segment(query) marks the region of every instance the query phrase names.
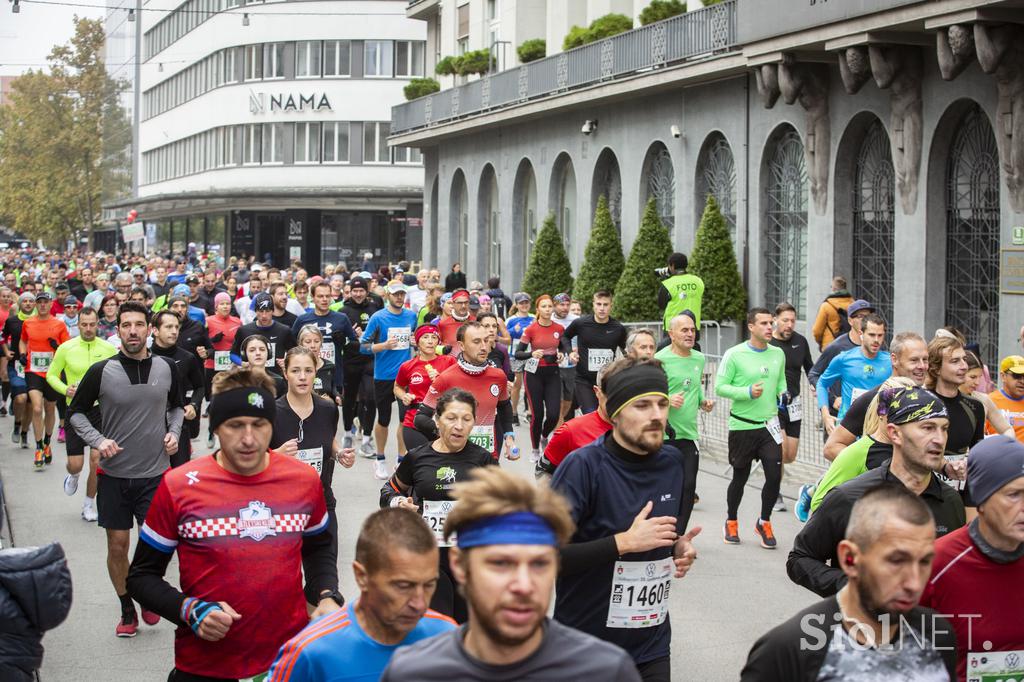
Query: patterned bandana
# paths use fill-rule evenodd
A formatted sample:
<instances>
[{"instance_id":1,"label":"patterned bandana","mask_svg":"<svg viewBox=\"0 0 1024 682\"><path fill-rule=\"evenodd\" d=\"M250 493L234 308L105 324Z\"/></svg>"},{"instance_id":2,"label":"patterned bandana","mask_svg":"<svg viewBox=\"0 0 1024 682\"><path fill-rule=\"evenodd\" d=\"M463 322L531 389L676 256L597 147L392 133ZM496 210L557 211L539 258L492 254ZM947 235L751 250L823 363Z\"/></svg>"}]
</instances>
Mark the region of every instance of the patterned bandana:
<instances>
[{"instance_id":1,"label":"patterned bandana","mask_svg":"<svg viewBox=\"0 0 1024 682\"><path fill-rule=\"evenodd\" d=\"M944 404L938 396L929 390L919 387L895 389L887 399L886 413L889 424L900 425L936 418L948 418L948 413Z\"/></svg>"},{"instance_id":2,"label":"patterned bandana","mask_svg":"<svg viewBox=\"0 0 1024 682\"><path fill-rule=\"evenodd\" d=\"M476 365L468 361L461 352L457 357L457 363L460 368L469 375L476 376L481 374L490 366L486 363L481 365Z\"/></svg>"}]
</instances>

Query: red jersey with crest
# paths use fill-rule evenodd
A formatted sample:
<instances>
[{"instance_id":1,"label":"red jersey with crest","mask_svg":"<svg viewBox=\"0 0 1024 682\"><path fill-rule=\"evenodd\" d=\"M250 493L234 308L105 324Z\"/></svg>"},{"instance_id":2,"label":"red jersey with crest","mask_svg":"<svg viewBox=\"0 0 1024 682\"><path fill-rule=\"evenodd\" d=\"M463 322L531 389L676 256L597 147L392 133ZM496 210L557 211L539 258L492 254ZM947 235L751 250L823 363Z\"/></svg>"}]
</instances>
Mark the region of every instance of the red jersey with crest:
<instances>
[{"instance_id":1,"label":"red jersey with crest","mask_svg":"<svg viewBox=\"0 0 1024 682\"><path fill-rule=\"evenodd\" d=\"M425 361L418 357L408 360L401 365L395 381L396 385L404 389L413 395L413 402L406 411L402 425L413 428L418 405L422 402L430 387L432 380L427 368L429 366L439 374L453 365L456 361L452 355L441 355L434 358L429 361Z\"/></svg>"},{"instance_id":2,"label":"red jersey with crest","mask_svg":"<svg viewBox=\"0 0 1024 682\"><path fill-rule=\"evenodd\" d=\"M558 366L556 358L561 337L564 332L564 326L554 322L547 325L543 325L536 321L526 328L519 340L520 342L529 344L531 351L541 350L545 354L539 361L539 366Z\"/></svg>"},{"instance_id":3,"label":"red jersey with crest","mask_svg":"<svg viewBox=\"0 0 1024 682\"><path fill-rule=\"evenodd\" d=\"M509 399L507 378L503 371L489 365L479 374L469 374L456 364L443 372L435 379L423 400L423 404L434 409L441 395L450 388L461 388L473 394L477 402L475 424L469 440L492 452L497 459L504 434L496 433L496 416L498 403Z\"/></svg>"},{"instance_id":4,"label":"red jersey with crest","mask_svg":"<svg viewBox=\"0 0 1024 682\"><path fill-rule=\"evenodd\" d=\"M235 678L251 677L268 671L279 648L309 623L302 581L301 551L304 537L326 531L329 523L321 483L316 471L306 463L271 451L267 469L253 476L241 476L224 470L211 454L166 472L155 494L140 533L140 539L161 552L178 552L181 591L188 596L212 602L227 602L241 617L218 643L202 640L186 627L178 627L175 638L175 668L196 675Z\"/></svg>"}]
</instances>

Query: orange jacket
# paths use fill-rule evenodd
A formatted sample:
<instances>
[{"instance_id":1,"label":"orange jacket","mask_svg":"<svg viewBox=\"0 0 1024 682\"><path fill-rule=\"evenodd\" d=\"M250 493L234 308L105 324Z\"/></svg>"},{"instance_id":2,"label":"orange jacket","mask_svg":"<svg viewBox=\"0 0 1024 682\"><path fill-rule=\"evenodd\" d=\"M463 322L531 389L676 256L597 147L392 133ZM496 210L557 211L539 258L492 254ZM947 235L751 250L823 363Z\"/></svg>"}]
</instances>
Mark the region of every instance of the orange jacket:
<instances>
[{"instance_id":1,"label":"orange jacket","mask_svg":"<svg viewBox=\"0 0 1024 682\"><path fill-rule=\"evenodd\" d=\"M819 349L824 349L839 335L840 323L839 310L845 310L855 299L846 291L839 291L829 295L819 308L817 315L812 328L812 333L819 346Z\"/></svg>"}]
</instances>

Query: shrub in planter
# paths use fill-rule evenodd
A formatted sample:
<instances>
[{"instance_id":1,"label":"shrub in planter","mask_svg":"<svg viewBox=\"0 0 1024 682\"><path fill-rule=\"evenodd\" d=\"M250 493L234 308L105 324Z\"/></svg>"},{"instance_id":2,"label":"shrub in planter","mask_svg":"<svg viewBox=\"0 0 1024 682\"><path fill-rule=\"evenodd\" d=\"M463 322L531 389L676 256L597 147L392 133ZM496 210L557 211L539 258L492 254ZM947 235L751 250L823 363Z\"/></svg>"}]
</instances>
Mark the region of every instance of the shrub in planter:
<instances>
[{"instance_id":1,"label":"shrub in planter","mask_svg":"<svg viewBox=\"0 0 1024 682\"><path fill-rule=\"evenodd\" d=\"M672 17L687 12L687 4L678 0L652 0L650 4L641 11L639 18L641 25L646 25Z\"/></svg>"},{"instance_id":2,"label":"shrub in planter","mask_svg":"<svg viewBox=\"0 0 1024 682\"><path fill-rule=\"evenodd\" d=\"M587 313L592 312L592 299L594 292L604 289L613 292L625 265L619 234L614 225L605 196L601 196L598 202L590 235L585 251L584 258L573 291L574 298L580 301L583 310Z\"/></svg>"},{"instance_id":3,"label":"shrub in planter","mask_svg":"<svg viewBox=\"0 0 1024 682\"><path fill-rule=\"evenodd\" d=\"M590 25L587 31L587 42L594 42L631 30L634 26L631 18L622 14L610 13L597 18Z\"/></svg>"},{"instance_id":4,"label":"shrub in planter","mask_svg":"<svg viewBox=\"0 0 1024 682\"><path fill-rule=\"evenodd\" d=\"M590 41L587 39L588 35L588 29L574 24L570 29L563 41L563 50L569 50L583 45Z\"/></svg>"},{"instance_id":5,"label":"shrub in planter","mask_svg":"<svg viewBox=\"0 0 1024 682\"><path fill-rule=\"evenodd\" d=\"M646 205L640 228L622 273L616 285L612 314L616 319L625 322L661 320L662 314L657 302L660 280L655 270L664 266L673 249L668 232L659 218L655 199L651 198Z\"/></svg>"},{"instance_id":6,"label":"shrub in planter","mask_svg":"<svg viewBox=\"0 0 1024 682\"><path fill-rule=\"evenodd\" d=\"M522 290L530 294L534 301L541 294L554 295L558 293L571 291L573 284L570 261L565 251L561 235L556 225L554 215L549 213L545 220L535 242L522 283Z\"/></svg>"},{"instance_id":7,"label":"shrub in planter","mask_svg":"<svg viewBox=\"0 0 1024 682\"><path fill-rule=\"evenodd\" d=\"M437 62L435 66L435 73L438 75L454 75L457 73L456 68L458 57L450 56L446 56Z\"/></svg>"},{"instance_id":8,"label":"shrub in planter","mask_svg":"<svg viewBox=\"0 0 1024 682\"><path fill-rule=\"evenodd\" d=\"M542 58L546 56L546 40L539 38L524 41L517 49L518 58L521 63L528 63Z\"/></svg>"},{"instance_id":9,"label":"shrub in planter","mask_svg":"<svg viewBox=\"0 0 1024 682\"><path fill-rule=\"evenodd\" d=\"M702 304L702 319L722 321L730 320L737 321L745 320L748 296L739 273L732 240L716 199L709 193L701 221L696 236L688 271L704 280L705 289ZM770 302L771 307L778 302Z\"/></svg>"},{"instance_id":10,"label":"shrub in planter","mask_svg":"<svg viewBox=\"0 0 1024 682\"><path fill-rule=\"evenodd\" d=\"M460 56L456 65L457 74L465 76L475 74L481 75L487 73L490 69L490 51L485 49L466 52Z\"/></svg>"},{"instance_id":11,"label":"shrub in planter","mask_svg":"<svg viewBox=\"0 0 1024 682\"><path fill-rule=\"evenodd\" d=\"M440 91L440 85L437 80L430 78L414 78L402 89L407 100L412 100Z\"/></svg>"}]
</instances>

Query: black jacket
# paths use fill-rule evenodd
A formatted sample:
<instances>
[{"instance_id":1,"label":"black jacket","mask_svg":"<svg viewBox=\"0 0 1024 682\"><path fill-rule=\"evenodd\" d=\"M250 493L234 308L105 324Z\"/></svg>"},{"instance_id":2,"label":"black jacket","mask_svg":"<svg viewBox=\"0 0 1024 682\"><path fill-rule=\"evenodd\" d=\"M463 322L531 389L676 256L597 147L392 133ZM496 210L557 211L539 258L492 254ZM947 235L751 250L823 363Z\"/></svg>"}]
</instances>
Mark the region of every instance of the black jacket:
<instances>
[{"instance_id":1,"label":"black jacket","mask_svg":"<svg viewBox=\"0 0 1024 682\"><path fill-rule=\"evenodd\" d=\"M509 311L512 310L513 302L505 293L501 288L487 289L484 293L491 297L492 301L493 310L500 318L504 319L509 316Z\"/></svg>"},{"instance_id":2,"label":"black jacket","mask_svg":"<svg viewBox=\"0 0 1024 682\"><path fill-rule=\"evenodd\" d=\"M41 642L43 633L60 625L68 615L72 601L72 583L64 552L59 544L53 543L43 547L17 548L0 551L0 680L7 682L27 682L35 679L34 673L41 665L44 651Z\"/></svg>"},{"instance_id":3,"label":"black jacket","mask_svg":"<svg viewBox=\"0 0 1024 682\"><path fill-rule=\"evenodd\" d=\"M465 289L467 286L467 279L464 272L456 272L452 271L445 277L445 288L446 292L452 292L461 289Z\"/></svg>"},{"instance_id":4,"label":"black jacket","mask_svg":"<svg viewBox=\"0 0 1024 682\"><path fill-rule=\"evenodd\" d=\"M791 580L823 597L835 595L846 582L846 576L838 566L837 545L844 537L854 503L869 490L885 483L903 485L901 481L890 473L890 461L875 469L871 470L829 491L820 505L794 540L794 545L788 556L786 567ZM920 496L932 513L935 520L937 536L940 537L965 525L965 509L959 493L932 475L929 485Z\"/></svg>"}]
</instances>

